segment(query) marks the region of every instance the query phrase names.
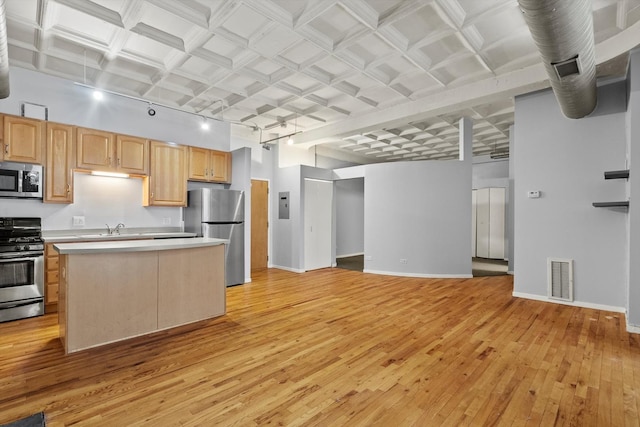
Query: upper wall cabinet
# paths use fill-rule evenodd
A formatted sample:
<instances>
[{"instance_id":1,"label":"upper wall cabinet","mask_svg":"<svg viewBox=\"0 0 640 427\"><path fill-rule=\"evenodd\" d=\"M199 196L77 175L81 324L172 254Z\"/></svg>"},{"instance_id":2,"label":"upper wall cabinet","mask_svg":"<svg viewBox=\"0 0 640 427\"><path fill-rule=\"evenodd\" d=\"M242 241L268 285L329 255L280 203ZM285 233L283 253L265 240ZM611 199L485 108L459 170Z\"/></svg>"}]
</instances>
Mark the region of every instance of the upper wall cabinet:
<instances>
[{"instance_id":1,"label":"upper wall cabinet","mask_svg":"<svg viewBox=\"0 0 640 427\"><path fill-rule=\"evenodd\" d=\"M189 147L189 172L188 176L189 180L211 182L230 183L231 179L231 153L197 147Z\"/></svg>"},{"instance_id":2,"label":"upper wall cabinet","mask_svg":"<svg viewBox=\"0 0 640 427\"><path fill-rule=\"evenodd\" d=\"M145 178L145 184L143 188L143 206L186 206L187 202L187 147L156 141L150 141L150 159L149 176Z\"/></svg>"},{"instance_id":3,"label":"upper wall cabinet","mask_svg":"<svg viewBox=\"0 0 640 427\"><path fill-rule=\"evenodd\" d=\"M115 153L114 134L109 132L83 128L77 128L77 135L76 139L77 151L76 165L78 169L93 170L110 170L115 168L114 161Z\"/></svg>"},{"instance_id":4,"label":"upper wall cabinet","mask_svg":"<svg viewBox=\"0 0 640 427\"><path fill-rule=\"evenodd\" d=\"M145 139L131 136L117 135L116 142L116 156L117 170L132 174L147 175L149 171L149 141Z\"/></svg>"},{"instance_id":5,"label":"upper wall cabinet","mask_svg":"<svg viewBox=\"0 0 640 427\"><path fill-rule=\"evenodd\" d=\"M3 119L3 125L4 129L3 136L3 154L0 158L9 161L42 164L42 152L44 125L43 121L21 117L5 115Z\"/></svg>"},{"instance_id":6,"label":"upper wall cabinet","mask_svg":"<svg viewBox=\"0 0 640 427\"><path fill-rule=\"evenodd\" d=\"M77 128L77 168L85 170L116 171L139 175L147 175L149 170L148 157L148 139L113 134L109 132L83 128Z\"/></svg>"},{"instance_id":7,"label":"upper wall cabinet","mask_svg":"<svg viewBox=\"0 0 640 427\"><path fill-rule=\"evenodd\" d=\"M45 158L46 166L45 171L46 175L45 186L44 202L53 203L73 203L73 170L75 166L74 157L74 126L48 122L46 126L46 141Z\"/></svg>"}]
</instances>

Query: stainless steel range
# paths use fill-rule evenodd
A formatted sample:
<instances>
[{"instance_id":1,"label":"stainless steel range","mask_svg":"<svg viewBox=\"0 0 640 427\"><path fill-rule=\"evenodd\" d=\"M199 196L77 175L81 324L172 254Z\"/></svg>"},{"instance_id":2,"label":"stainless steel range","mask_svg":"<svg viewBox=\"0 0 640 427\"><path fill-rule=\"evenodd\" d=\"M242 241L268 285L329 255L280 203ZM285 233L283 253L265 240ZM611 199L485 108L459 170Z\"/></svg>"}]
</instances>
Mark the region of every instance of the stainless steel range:
<instances>
[{"instance_id":1,"label":"stainless steel range","mask_svg":"<svg viewBox=\"0 0 640 427\"><path fill-rule=\"evenodd\" d=\"M25 217L13 218L0 217L0 322L38 316L44 314L44 245L41 235L41 218L29 218Z\"/></svg>"}]
</instances>

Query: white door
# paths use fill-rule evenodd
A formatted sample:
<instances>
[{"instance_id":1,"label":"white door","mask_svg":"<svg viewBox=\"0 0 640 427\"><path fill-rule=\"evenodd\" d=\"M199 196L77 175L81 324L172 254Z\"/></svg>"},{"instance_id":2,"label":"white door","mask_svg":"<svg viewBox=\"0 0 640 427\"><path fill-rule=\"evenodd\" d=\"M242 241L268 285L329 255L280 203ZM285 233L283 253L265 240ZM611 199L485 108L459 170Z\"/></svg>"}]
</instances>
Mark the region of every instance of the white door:
<instances>
[{"instance_id":1,"label":"white door","mask_svg":"<svg viewBox=\"0 0 640 427\"><path fill-rule=\"evenodd\" d=\"M488 188L476 190L476 216L477 220L476 227L476 257L489 258L490 236L490 193Z\"/></svg>"},{"instance_id":2,"label":"white door","mask_svg":"<svg viewBox=\"0 0 640 427\"><path fill-rule=\"evenodd\" d=\"M489 222L489 258L496 259L504 259L505 243L504 233L505 227L505 203L506 193L505 188L490 188L489 203L490 207L489 208L490 213Z\"/></svg>"},{"instance_id":3,"label":"white door","mask_svg":"<svg viewBox=\"0 0 640 427\"><path fill-rule=\"evenodd\" d=\"M305 179L304 222L305 231L304 234L304 248L305 270L310 270L331 267L332 253L332 212L333 190L333 182L309 179Z\"/></svg>"}]
</instances>

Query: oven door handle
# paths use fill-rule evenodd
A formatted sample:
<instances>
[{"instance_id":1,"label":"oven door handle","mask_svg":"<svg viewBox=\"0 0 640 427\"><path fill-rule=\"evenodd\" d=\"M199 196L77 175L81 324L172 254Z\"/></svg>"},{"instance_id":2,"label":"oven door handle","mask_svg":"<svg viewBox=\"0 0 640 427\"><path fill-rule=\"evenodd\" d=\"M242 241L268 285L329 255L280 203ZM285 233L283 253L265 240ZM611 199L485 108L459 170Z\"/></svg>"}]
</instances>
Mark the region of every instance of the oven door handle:
<instances>
[{"instance_id":1,"label":"oven door handle","mask_svg":"<svg viewBox=\"0 0 640 427\"><path fill-rule=\"evenodd\" d=\"M43 298L34 298L30 299L16 301L4 302L0 302L0 310L10 309L15 308L31 305L33 304L42 302Z\"/></svg>"},{"instance_id":2,"label":"oven door handle","mask_svg":"<svg viewBox=\"0 0 640 427\"><path fill-rule=\"evenodd\" d=\"M21 255L19 254L7 256L0 256L0 263L5 263L18 261L36 261L43 256L43 252L25 252Z\"/></svg>"}]
</instances>

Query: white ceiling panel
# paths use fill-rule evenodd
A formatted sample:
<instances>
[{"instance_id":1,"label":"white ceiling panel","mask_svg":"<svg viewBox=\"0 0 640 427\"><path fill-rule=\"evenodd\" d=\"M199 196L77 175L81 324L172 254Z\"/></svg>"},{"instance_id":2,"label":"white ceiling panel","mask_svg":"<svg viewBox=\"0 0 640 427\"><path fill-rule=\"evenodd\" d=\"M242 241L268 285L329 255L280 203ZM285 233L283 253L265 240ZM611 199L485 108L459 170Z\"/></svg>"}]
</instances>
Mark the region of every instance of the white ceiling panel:
<instances>
[{"instance_id":1,"label":"white ceiling panel","mask_svg":"<svg viewBox=\"0 0 640 427\"><path fill-rule=\"evenodd\" d=\"M255 125L263 130L263 136L289 133L296 128L306 146L322 143L338 157L341 153L357 154L363 162L454 158L457 148L457 122L463 115L474 118L474 154L485 153L508 146L508 130L513 121L513 95L489 101L474 94L474 84L485 81L509 81L512 73L520 73L539 65L540 59L516 0L69 0L5 0L10 64L27 68L193 112L232 121L236 130L248 129L248 138L259 138ZM593 0L594 36L597 43L628 33L640 19L640 0ZM600 65L606 76L618 76L626 70L624 59ZM400 110L407 112L400 119L388 120L390 113ZM446 111L437 107L444 99L449 103ZM375 117L365 126L362 117Z\"/></svg>"}]
</instances>

